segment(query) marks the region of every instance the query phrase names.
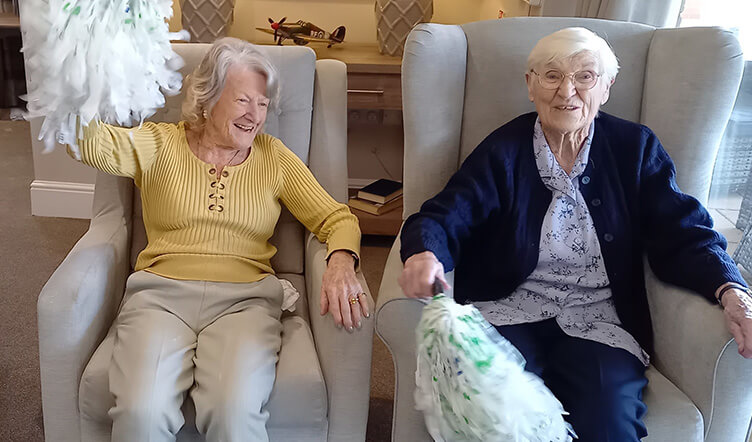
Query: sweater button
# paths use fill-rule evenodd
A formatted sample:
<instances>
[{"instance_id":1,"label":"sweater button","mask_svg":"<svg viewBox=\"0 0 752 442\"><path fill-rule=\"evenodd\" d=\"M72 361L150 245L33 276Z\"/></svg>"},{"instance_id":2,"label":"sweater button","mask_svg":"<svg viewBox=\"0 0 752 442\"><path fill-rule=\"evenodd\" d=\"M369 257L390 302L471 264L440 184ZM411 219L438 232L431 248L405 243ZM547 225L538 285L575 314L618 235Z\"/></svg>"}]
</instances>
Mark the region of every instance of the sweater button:
<instances>
[{"instance_id":1,"label":"sweater button","mask_svg":"<svg viewBox=\"0 0 752 442\"><path fill-rule=\"evenodd\" d=\"M601 200L597 198L596 198L591 201L592 206L597 207L601 205Z\"/></svg>"},{"instance_id":2,"label":"sweater button","mask_svg":"<svg viewBox=\"0 0 752 442\"><path fill-rule=\"evenodd\" d=\"M214 168L210 168L208 172L213 175L214 174L216 174L216 169Z\"/></svg>"},{"instance_id":3,"label":"sweater button","mask_svg":"<svg viewBox=\"0 0 752 442\"><path fill-rule=\"evenodd\" d=\"M222 176L224 177L228 177L229 176L229 172L225 170L225 171L222 172Z\"/></svg>"},{"instance_id":4,"label":"sweater button","mask_svg":"<svg viewBox=\"0 0 752 442\"><path fill-rule=\"evenodd\" d=\"M614 238L615 237L612 234L608 233L605 234L604 235L604 240L607 242L612 242Z\"/></svg>"},{"instance_id":5,"label":"sweater button","mask_svg":"<svg viewBox=\"0 0 752 442\"><path fill-rule=\"evenodd\" d=\"M584 184L589 184L590 180L590 177L588 176L583 176L581 182Z\"/></svg>"}]
</instances>

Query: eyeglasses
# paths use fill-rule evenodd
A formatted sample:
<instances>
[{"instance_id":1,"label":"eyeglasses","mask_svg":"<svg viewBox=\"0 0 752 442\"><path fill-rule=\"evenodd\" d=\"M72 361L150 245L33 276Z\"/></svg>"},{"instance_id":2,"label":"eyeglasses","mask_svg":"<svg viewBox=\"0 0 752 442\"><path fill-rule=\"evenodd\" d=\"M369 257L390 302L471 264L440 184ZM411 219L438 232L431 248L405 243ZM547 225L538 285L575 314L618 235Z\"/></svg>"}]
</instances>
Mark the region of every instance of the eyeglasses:
<instances>
[{"instance_id":1,"label":"eyeglasses","mask_svg":"<svg viewBox=\"0 0 752 442\"><path fill-rule=\"evenodd\" d=\"M591 70L583 70L568 74L565 74L557 70L548 70L542 75L533 70L530 71L538 76L539 84L545 89L554 90L560 87L565 77L571 77L573 84L577 90L588 90L593 88L602 74L598 74Z\"/></svg>"}]
</instances>

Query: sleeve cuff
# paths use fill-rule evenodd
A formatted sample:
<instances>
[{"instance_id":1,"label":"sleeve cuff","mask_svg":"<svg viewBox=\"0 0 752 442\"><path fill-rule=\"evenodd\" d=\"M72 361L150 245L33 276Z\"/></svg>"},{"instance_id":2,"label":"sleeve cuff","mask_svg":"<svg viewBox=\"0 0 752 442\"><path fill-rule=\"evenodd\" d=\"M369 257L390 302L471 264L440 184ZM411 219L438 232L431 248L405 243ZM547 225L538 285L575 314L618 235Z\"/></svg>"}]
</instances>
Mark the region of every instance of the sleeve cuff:
<instances>
[{"instance_id":1,"label":"sleeve cuff","mask_svg":"<svg viewBox=\"0 0 752 442\"><path fill-rule=\"evenodd\" d=\"M340 226L332 231L327 241L327 263L332 253L339 250L345 250L355 255L357 264L360 262L360 244L361 234L359 228L355 226L346 225L348 226ZM359 267L356 264L356 269Z\"/></svg>"}]
</instances>

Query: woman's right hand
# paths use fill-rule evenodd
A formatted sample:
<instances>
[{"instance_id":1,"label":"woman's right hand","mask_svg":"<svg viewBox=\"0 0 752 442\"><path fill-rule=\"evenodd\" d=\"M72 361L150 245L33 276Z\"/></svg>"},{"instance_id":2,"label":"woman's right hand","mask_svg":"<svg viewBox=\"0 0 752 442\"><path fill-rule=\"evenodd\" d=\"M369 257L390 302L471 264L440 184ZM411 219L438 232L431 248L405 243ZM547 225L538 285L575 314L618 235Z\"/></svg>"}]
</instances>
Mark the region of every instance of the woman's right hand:
<instances>
[{"instance_id":1,"label":"woman's right hand","mask_svg":"<svg viewBox=\"0 0 752 442\"><path fill-rule=\"evenodd\" d=\"M405 261L403 271L398 280L399 283L405 295L412 298L426 298L434 296L433 285L437 278L441 283L446 291L451 288L445 279L443 266L431 251L426 251L411 256Z\"/></svg>"}]
</instances>

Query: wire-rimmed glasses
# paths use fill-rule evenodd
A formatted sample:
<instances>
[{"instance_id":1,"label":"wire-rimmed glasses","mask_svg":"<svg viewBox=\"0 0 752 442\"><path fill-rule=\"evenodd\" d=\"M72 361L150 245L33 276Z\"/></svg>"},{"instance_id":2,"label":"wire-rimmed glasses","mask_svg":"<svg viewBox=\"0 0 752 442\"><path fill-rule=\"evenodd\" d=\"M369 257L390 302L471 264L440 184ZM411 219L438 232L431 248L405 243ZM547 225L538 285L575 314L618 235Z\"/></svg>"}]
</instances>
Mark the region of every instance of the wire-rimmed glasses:
<instances>
[{"instance_id":1,"label":"wire-rimmed glasses","mask_svg":"<svg viewBox=\"0 0 752 442\"><path fill-rule=\"evenodd\" d=\"M534 70L530 70L538 77L539 84L545 89L554 90L560 87L565 77L570 77L574 85L577 90L589 90L593 88L602 74L599 74L591 70L582 70L568 74L565 74L557 70L553 69L547 71L543 74L540 74Z\"/></svg>"}]
</instances>

